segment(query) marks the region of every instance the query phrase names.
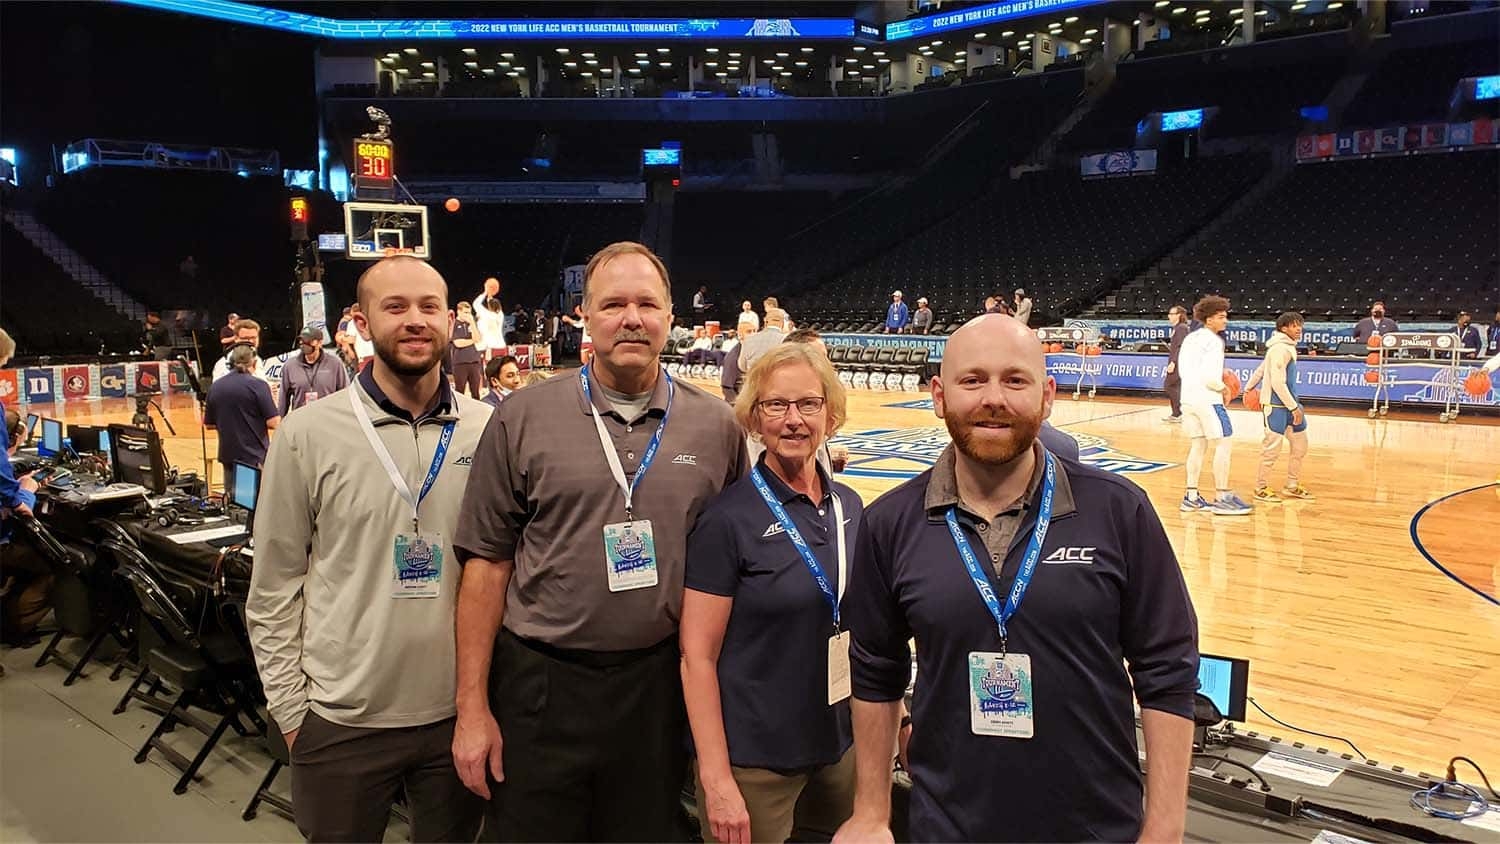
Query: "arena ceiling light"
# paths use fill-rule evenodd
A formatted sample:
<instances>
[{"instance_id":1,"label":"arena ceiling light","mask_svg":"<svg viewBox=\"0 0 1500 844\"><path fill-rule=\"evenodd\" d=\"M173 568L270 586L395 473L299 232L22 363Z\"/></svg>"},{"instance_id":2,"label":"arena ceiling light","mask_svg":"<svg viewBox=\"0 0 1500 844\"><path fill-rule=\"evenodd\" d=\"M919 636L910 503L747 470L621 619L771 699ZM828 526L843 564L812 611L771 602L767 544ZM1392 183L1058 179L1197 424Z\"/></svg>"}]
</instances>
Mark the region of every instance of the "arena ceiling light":
<instances>
[{"instance_id":1,"label":"arena ceiling light","mask_svg":"<svg viewBox=\"0 0 1500 844\"><path fill-rule=\"evenodd\" d=\"M712 54L716 54L720 52L719 48L715 47L706 48L706 52Z\"/></svg>"},{"instance_id":2,"label":"arena ceiling light","mask_svg":"<svg viewBox=\"0 0 1500 844\"><path fill-rule=\"evenodd\" d=\"M862 65L863 70L871 70L875 69L875 65Z\"/></svg>"},{"instance_id":3,"label":"arena ceiling light","mask_svg":"<svg viewBox=\"0 0 1500 844\"><path fill-rule=\"evenodd\" d=\"M885 56L887 52L876 50L878 51L873 51L872 55L877 56Z\"/></svg>"},{"instance_id":4,"label":"arena ceiling light","mask_svg":"<svg viewBox=\"0 0 1500 844\"><path fill-rule=\"evenodd\" d=\"M569 48L561 47L556 48L556 52L562 55L566 55L570 52Z\"/></svg>"},{"instance_id":5,"label":"arena ceiling light","mask_svg":"<svg viewBox=\"0 0 1500 844\"><path fill-rule=\"evenodd\" d=\"M515 54L510 52L501 53L501 57L508 60L512 60L515 58Z\"/></svg>"},{"instance_id":6,"label":"arena ceiling light","mask_svg":"<svg viewBox=\"0 0 1500 844\"><path fill-rule=\"evenodd\" d=\"M435 79L436 74L433 72L424 72L421 76L425 79Z\"/></svg>"},{"instance_id":7,"label":"arena ceiling light","mask_svg":"<svg viewBox=\"0 0 1500 844\"><path fill-rule=\"evenodd\" d=\"M390 52L384 55L390 58L399 58L401 54L400 52Z\"/></svg>"},{"instance_id":8,"label":"arena ceiling light","mask_svg":"<svg viewBox=\"0 0 1500 844\"><path fill-rule=\"evenodd\" d=\"M659 54L666 54L670 52L670 48L663 47L661 48L657 48L656 51Z\"/></svg>"},{"instance_id":9,"label":"arena ceiling light","mask_svg":"<svg viewBox=\"0 0 1500 844\"><path fill-rule=\"evenodd\" d=\"M464 67L469 68L477 69L479 66L478 62L463 62Z\"/></svg>"},{"instance_id":10,"label":"arena ceiling light","mask_svg":"<svg viewBox=\"0 0 1500 844\"><path fill-rule=\"evenodd\" d=\"M1300 11L1306 8L1307 3L1295 3L1290 7L1291 11L1295 12Z\"/></svg>"},{"instance_id":11,"label":"arena ceiling light","mask_svg":"<svg viewBox=\"0 0 1500 844\"><path fill-rule=\"evenodd\" d=\"M590 52L585 52L581 54L582 57L587 59L590 58L595 58L596 53Z\"/></svg>"},{"instance_id":12,"label":"arena ceiling light","mask_svg":"<svg viewBox=\"0 0 1500 844\"><path fill-rule=\"evenodd\" d=\"M381 61L386 64L394 64L395 60L394 58L388 56L382 58Z\"/></svg>"},{"instance_id":13,"label":"arena ceiling light","mask_svg":"<svg viewBox=\"0 0 1500 844\"><path fill-rule=\"evenodd\" d=\"M1081 39L1080 39L1079 43L1082 45L1092 44L1094 39L1086 37Z\"/></svg>"},{"instance_id":14,"label":"arena ceiling light","mask_svg":"<svg viewBox=\"0 0 1500 844\"><path fill-rule=\"evenodd\" d=\"M877 61L882 64L891 64L891 59L887 58L881 58Z\"/></svg>"},{"instance_id":15,"label":"arena ceiling light","mask_svg":"<svg viewBox=\"0 0 1500 844\"><path fill-rule=\"evenodd\" d=\"M987 33L983 32L975 33L973 37L976 39L982 39L987 37ZM881 53L877 53L878 56Z\"/></svg>"},{"instance_id":16,"label":"arena ceiling light","mask_svg":"<svg viewBox=\"0 0 1500 844\"><path fill-rule=\"evenodd\" d=\"M788 71L783 71L779 74L784 77L788 77L793 75L792 72Z\"/></svg>"},{"instance_id":17,"label":"arena ceiling light","mask_svg":"<svg viewBox=\"0 0 1500 844\"><path fill-rule=\"evenodd\" d=\"M1162 8L1167 6L1170 4L1170 0L1157 0L1154 4L1154 8Z\"/></svg>"},{"instance_id":18,"label":"arena ceiling light","mask_svg":"<svg viewBox=\"0 0 1500 844\"><path fill-rule=\"evenodd\" d=\"M1015 32L1011 30L1006 30L1001 33L1001 38L1009 38L1014 36Z\"/></svg>"},{"instance_id":19,"label":"arena ceiling light","mask_svg":"<svg viewBox=\"0 0 1500 844\"><path fill-rule=\"evenodd\" d=\"M867 48L863 46L857 45L852 48L855 52L864 52Z\"/></svg>"},{"instance_id":20,"label":"arena ceiling light","mask_svg":"<svg viewBox=\"0 0 1500 844\"><path fill-rule=\"evenodd\" d=\"M941 40L936 40L931 43L931 46L935 48L935 47L942 46L944 42Z\"/></svg>"},{"instance_id":21,"label":"arena ceiling light","mask_svg":"<svg viewBox=\"0 0 1500 844\"><path fill-rule=\"evenodd\" d=\"M401 67L395 71L400 75L408 75L411 73L410 69L405 67Z\"/></svg>"},{"instance_id":22,"label":"arena ceiling light","mask_svg":"<svg viewBox=\"0 0 1500 844\"><path fill-rule=\"evenodd\" d=\"M1183 13L1187 11L1187 7L1176 7L1171 10L1172 15L1178 15Z\"/></svg>"},{"instance_id":23,"label":"arena ceiling light","mask_svg":"<svg viewBox=\"0 0 1500 844\"><path fill-rule=\"evenodd\" d=\"M485 68L482 72L486 75L491 76L496 74L496 68Z\"/></svg>"},{"instance_id":24,"label":"arena ceiling light","mask_svg":"<svg viewBox=\"0 0 1500 844\"><path fill-rule=\"evenodd\" d=\"M1070 24L1077 22L1080 19L1076 16L1070 16L1065 18L1065 23Z\"/></svg>"},{"instance_id":25,"label":"arena ceiling light","mask_svg":"<svg viewBox=\"0 0 1500 844\"><path fill-rule=\"evenodd\" d=\"M596 66L600 63L594 59L589 59L584 63L591 66Z\"/></svg>"},{"instance_id":26,"label":"arena ceiling light","mask_svg":"<svg viewBox=\"0 0 1500 844\"><path fill-rule=\"evenodd\" d=\"M714 68L718 67L718 62L706 62L703 66L710 68Z\"/></svg>"},{"instance_id":27,"label":"arena ceiling light","mask_svg":"<svg viewBox=\"0 0 1500 844\"><path fill-rule=\"evenodd\" d=\"M727 55L732 58L740 58L742 54L739 52L732 52Z\"/></svg>"},{"instance_id":28,"label":"arena ceiling light","mask_svg":"<svg viewBox=\"0 0 1500 844\"><path fill-rule=\"evenodd\" d=\"M775 54L777 58L788 58L790 53L785 52L778 52Z\"/></svg>"},{"instance_id":29,"label":"arena ceiling light","mask_svg":"<svg viewBox=\"0 0 1500 844\"><path fill-rule=\"evenodd\" d=\"M1090 36L1098 34L1099 30L1095 28L1090 29L1086 29L1084 34Z\"/></svg>"},{"instance_id":30,"label":"arena ceiling light","mask_svg":"<svg viewBox=\"0 0 1500 844\"><path fill-rule=\"evenodd\" d=\"M403 51L406 55L418 55L419 53L418 48L404 48Z\"/></svg>"},{"instance_id":31,"label":"arena ceiling light","mask_svg":"<svg viewBox=\"0 0 1500 844\"><path fill-rule=\"evenodd\" d=\"M718 78L727 78L728 74L725 72L717 72L713 75Z\"/></svg>"},{"instance_id":32,"label":"arena ceiling light","mask_svg":"<svg viewBox=\"0 0 1500 844\"><path fill-rule=\"evenodd\" d=\"M1262 17L1268 15L1268 10L1264 9L1259 9L1254 13L1256 17ZM1342 3L1337 5L1331 4L1327 8L1330 10L1341 8Z\"/></svg>"},{"instance_id":33,"label":"arena ceiling light","mask_svg":"<svg viewBox=\"0 0 1500 844\"><path fill-rule=\"evenodd\" d=\"M638 52L633 55L637 58L647 58L649 53L642 52Z\"/></svg>"},{"instance_id":34,"label":"arena ceiling light","mask_svg":"<svg viewBox=\"0 0 1500 844\"><path fill-rule=\"evenodd\" d=\"M647 60L637 60L636 63L639 66L649 66L650 62Z\"/></svg>"},{"instance_id":35,"label":"arena ceiling light","mask_svg":"<svg viewBox=\"0 0 1500 844\"><path fill-rule=\"evenodd\" d=\"M513 78L519 77L520 73L516 71L512 70L507 72L506 76Z\"/></svg>"},{"instance_id":36,"label":"arena ceiling light","mask_svg":"<svg viewBox=\"0 0 1500 844\"><path fill-rule=\"evenodd\" d=\"M814 52L814 47L802 47L800 49L802 53L810 53Z\"/></svg>"},{"instance_id":37,"label":"arena ceiling light","mask_svg":"<svg viewBox=\"0 0 1500 844\"><path fill-rule=\"evenodd\" d=\"M612 68L606 67L602 68L600 72L604 75L612 75Z\"/></svg>"},{"instance_id":38,"label":"arena ceiling light","mask_svg":"<svg viewBox=\"0 0 1500 844\"><path fill-rule=\"evenodd\" d=\"M672 62L660 62L658 66L665 68L670 68L673 66Z\"/></svg>"},{"instance_id":39,"label":"arena ceiling light","mask_svg":"<svg viewBox=\"0 0 1500 844\"><path fill-rule=\"evenodd\" d=\"M579 63L570 61L564 63L564 67L571 68L577 68Z\"/></svg>"},{"instance_id":40,"label":"arena ceiling light","mask_svg":"<svg viewBox=\"0 0 1500 844\"><path fill-rule=\"evenodd\" d=\"M435 68L435 63L430 61L425 61L421 63L421 67L431 69Z\"/></svg>"},{"instance_id":41,"label":"arena ceiling light","mask_svg":"<svg viewBox=\"0 0 1500 844\"><path fill-rule=\"evenodd\" d=\"M474 48L463 48L462 52L466 55L472 56L477 54L477 50Z\"/></svg>"},{"instance_id":42,"label":"arena ceiling light","mask_svg":"<svg viewBox=\"0 0 1500 844\"><path fill-rule=\"evenodd\" d=\"M1342 2L1332 2L1327 5L1326 9L1330 11L1335 10L1342 8L1343 4Z\"/></svg>"},{"instance_id":43,"label":"arena ceiling light","mask_svg":"<svg viewBox=\"0 0 1500 844\"><path fill-rule=\"evenodd\" d=\"M499 62L497 66L501 68L507 68L507 69L511 67L511 63L507 61Z\"/></svg>"},{"instance_id":44,"label":"arena ceiling light","mask_svg":"<svg viewBox=\"0 0 1500 844\"><path fill-rule=\"evenodd\" d=\"M641 73L641 69L638 67L632 67L628 68L628 72L637 74Z\"/></svg>"},{"instance_id":45,"label":"arena ceiling light","mask_svg":"<svg viewBox=\"0 0 1500 844\"><path fill-rule=\"evenodd\" d=\"M587 71L583 71L580 75L587 78L592 78L594 73Z\"/></svg>"}]
</instances>

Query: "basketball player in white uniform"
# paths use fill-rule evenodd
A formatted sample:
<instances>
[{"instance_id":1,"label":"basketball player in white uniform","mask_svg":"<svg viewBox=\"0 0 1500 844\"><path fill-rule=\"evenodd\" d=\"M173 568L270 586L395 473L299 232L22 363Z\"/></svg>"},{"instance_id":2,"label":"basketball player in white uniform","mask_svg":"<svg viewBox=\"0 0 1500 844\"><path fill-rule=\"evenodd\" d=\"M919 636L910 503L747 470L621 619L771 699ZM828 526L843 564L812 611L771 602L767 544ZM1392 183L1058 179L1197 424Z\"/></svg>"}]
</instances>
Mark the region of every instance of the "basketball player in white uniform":
<instances>
[{"instance_id":1,"label":"basketball player in white uniform","mask_svg":"<svg viewBox=\"0 0 1500 844\"><path fill-rule=\"evenodd\" d=\"M1219 515L1248 515L1253 508L1232 491L1229 486L1232 426L1224 404L1226 386L1223 381L1224 363L1224 342L1220 335L1227 325L1229 301L1219 296L1206 296L1194 306L1194 317L1205 326L1193 332L1184 340L1179 353L1178 368L1182 383L1181 400L1184 430L1192 441L1186 464L1186 493L1179 508L1185 512L1204 511ZM1199 492L1199 481L1208 440L1214 442L1213 474L1217 491L1212 501L1206 500Z\"/></svg>"}]
</instances>

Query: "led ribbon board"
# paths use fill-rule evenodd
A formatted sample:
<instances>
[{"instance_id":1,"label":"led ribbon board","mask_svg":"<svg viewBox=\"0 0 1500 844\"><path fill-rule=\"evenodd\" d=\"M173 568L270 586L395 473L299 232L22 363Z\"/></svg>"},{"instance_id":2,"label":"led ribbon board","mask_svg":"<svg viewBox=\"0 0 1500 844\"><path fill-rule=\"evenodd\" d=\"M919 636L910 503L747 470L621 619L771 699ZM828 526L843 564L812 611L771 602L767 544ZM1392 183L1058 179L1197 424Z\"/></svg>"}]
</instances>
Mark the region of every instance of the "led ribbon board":
<instances>
[{"instance_id":1,"label":"led ribbon board","mask_svg":"<svg viewBox=\"0 0 1500 844\"><path fill-rule=\"evenodd\" d=\"M1105 2L1102 0L1008 0L980 6L889 23L885 27L885 41L893 41L958 29L988 24L1021 17L1076 9Z\"/></svg>"}]
</instances>

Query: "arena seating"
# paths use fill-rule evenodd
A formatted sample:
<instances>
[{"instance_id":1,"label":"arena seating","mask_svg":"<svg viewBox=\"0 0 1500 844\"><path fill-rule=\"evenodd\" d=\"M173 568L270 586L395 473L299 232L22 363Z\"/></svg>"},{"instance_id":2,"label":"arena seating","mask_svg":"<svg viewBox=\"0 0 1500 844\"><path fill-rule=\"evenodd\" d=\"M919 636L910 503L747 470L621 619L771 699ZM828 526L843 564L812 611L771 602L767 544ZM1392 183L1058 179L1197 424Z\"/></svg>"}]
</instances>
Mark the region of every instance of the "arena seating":
<instances>
[{"instance_id":1,"label":"arena seating","mask_svg":"<svg viewBox=\"0 0 1500 844\"><path fill-rule=\"evenodd\" d=\"M1254 153L1199 160L1149 177L1081 181L1076 172L1037 172L1001 184L998 189L898 245L852 268L811 293L791 298L793 313L819 319L869 320L881 315L893 289L901 289L910 304L919 296L928 297L940 320L965 318L979 310L986 295L1026 287L1038 314L1072 312L1164 252L1211 217L1265 172L1266 156Z\"/></svg>"},{"instance_id":2,"label":"arena seating","mask_svg":"<svg viewBox=\"0 0 1500 844\"><path fill-rule=\"evenodd\" d=\"M1089 152L1134 148L1137 122L1154 112L1210 107L1220 109L1204 128L1205 139L1279 134L1293 131L1300 125L1299 108L1321 103L1345 70L1348 56L1335 35L1317 38L1318 46L1289 59L1270 55L1255 62L1256 54L1272 51L1283 53L1292 45L1287 43L1233 48L1188 55L1122 63L1112 88L1062 141L1060 148L1072 151Z\"/></svg>"},{"instance_id":3,"label":"arena seating","mask_svg":"<svg viewBox=\"0 0 1500 844\"><path fill-rule=\"evenodd\" d=\"M9 223L0 223L0 249L5 261L3 294L0 298L0 320L17 343L17 356L51 354L97 354L103 346L115 351L138 348L142 328L96 298L39 250Z\"/></svg>"},{"instance_id":4,"label":"arena seating","mask_svg":"<svg viewBox=\"0 0 1500 844\"><path fill-rule=\"evenodd\" d=\"M294 335L293 252L289 240L287 191L276 179L242 178L226 174L99 168L65 177L58 188L47 192L36 210L39 217L116 284L152 309L208 309L215 323L231 310L260 321L278 345ZM191 254L200 269L194 279L180 274L178 265Z\"/></svg>"},{"instance_id":5,"label":"arena seating","mask_svg":"<svg viewBox=\"0 0 1500 844\"><path fill-rule=\"evenodd\" d=\"M1343 125L1373 127L1403 121L1446 120L1449 115L1449 100L1458 81L1467 77L1500 73L1500 51L1492 38L1435 49L1427 45L1398 49L1387 57L1370 77L1343 115ZM1500 101L1491 101L1491 114Z\"/></svg>"},{"instance_id":6,"label":"arena seating","mask_svg":"<svg viewBox=\"0 0 1500 844\"><path fill-rule=\"evenodd\" d=\"M868 195L850 200L843 210L783 243L753 275L752 288L762 292L799 290L829 279L897 243L905 236L945 218L986 192L996 180L1007 176L1009 166L1021 160L1072 109L1082 89L1082 70L1043 76L1039 75L972 86L973 90L984 89L980 98L958 100L966 105L975 104L958 124L932 124L955 129L947 140L933 130L928 136L940 145L951 142L952 148L907 180L898 181ZM965 93L961 88L934 97Z\"/></svg>"},{"instance_id":7,"label":"arena seating","mask_svg":"<svg viewBox=\"0 0 1500 844\"><path fill-rule=\"evenodd\" d=\"M1207 239L1183 255L1164 262L1155 275L1143 277L1098 311L1126 315L1160 315L1174 302L1188 302L1205 293L1220 293L1230 299L1238 315L1270 317L1288 308L1301 311L1313 319L1354 320L1364 315L1372 299L1383 298L1397 320L1448 320L1460 309L1484 312L1500 297L1500 247L1496 238L1496 220L1500 220L1500 152L1478 151L1300 165L1275 189L1243 209Z\"/></svg>"}]
</instances>

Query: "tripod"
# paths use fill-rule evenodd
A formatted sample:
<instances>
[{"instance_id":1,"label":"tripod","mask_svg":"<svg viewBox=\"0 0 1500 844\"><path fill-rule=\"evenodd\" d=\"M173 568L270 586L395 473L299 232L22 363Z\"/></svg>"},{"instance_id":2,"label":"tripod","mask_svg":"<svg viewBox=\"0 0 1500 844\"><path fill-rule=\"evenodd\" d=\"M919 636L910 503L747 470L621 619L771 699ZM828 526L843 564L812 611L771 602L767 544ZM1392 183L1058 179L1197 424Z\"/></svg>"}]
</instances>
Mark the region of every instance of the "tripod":
<instances>
[{"instance_id":1,"label":"tripod","mask_svg":"<svg viewBox=\"0 0 1500 844\"><path fill-rule=\"evenodd\" d=\"M154 408L171 435L175 438L176 432L159 404L150 398L152 394L137 394L135 397L136 409L131 421L131 425L138 428L143 428L157 434L155 423L148 410ZM175 473L171 468L164 442L158 434L157 441L160 452L161 464L164 468L168 477L175 477Z\"/></svg>"}]
</instances>

